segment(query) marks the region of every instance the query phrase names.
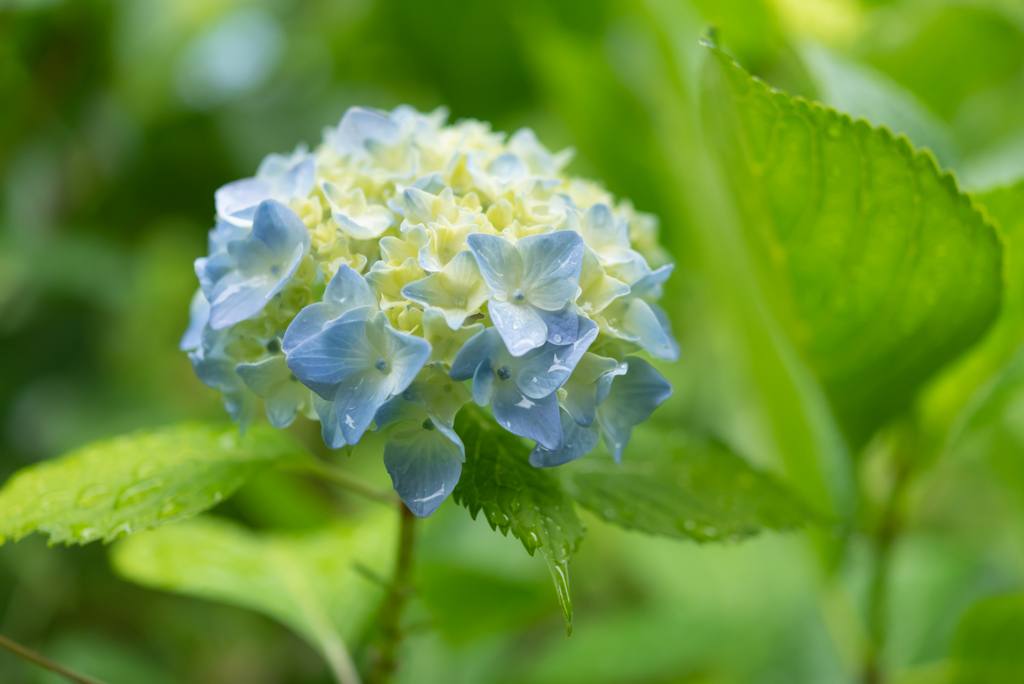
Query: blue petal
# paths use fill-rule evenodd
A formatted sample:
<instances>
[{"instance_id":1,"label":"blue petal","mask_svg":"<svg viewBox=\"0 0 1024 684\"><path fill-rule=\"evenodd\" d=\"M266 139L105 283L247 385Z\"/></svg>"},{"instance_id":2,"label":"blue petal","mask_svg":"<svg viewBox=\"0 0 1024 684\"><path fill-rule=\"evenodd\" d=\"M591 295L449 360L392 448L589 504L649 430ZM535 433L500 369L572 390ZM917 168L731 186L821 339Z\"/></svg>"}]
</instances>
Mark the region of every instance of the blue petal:
<instances>
[{"instance_id":1,"label":"blue petal","mask_svg":"<svg viewBox=\"0 0 1024 684\"><path fill-rule=\"evenodd\" d=\"M275 193L280 199L289 200L294 197L307 197L313 189L315 181L315 161L313 155L306 155L298 162L293 164L279 180Z\"/></svg>"},{"instance_id":2,"label":"blue petal","mask_svg":"<svg viewBox=\"0 0 1024 684\"><path fill-rule=\"evenodd\" d=\"M575 343L564 345L554 345L548 342L541 348L523 357L516 366L515 381L523 393L532 398L539 398L549 395L562 386L572 373L578 362L597 336L598 326L587 318L579 317L579 335Z\"/></svg>"},{"instance_id":3,"label":"blue petal","mask_svg":"<svg viewBox=\"0 0 1024 684\"><path fill-rule=\"evenodd\" d=\"M636 344L656 358L671 361L677 360L679 356L679 348L671 334L667 317L660 308L641 299L631 299L623 321L624 328L629 332L637 336Z\"/></svg>"},{"instance_id":4,"label":"blue petal","mask_svg":"<svg viewBox=\"0 0 1024 684\"><path fill-rule=\"evenodd\" d=\"M560 310L576 297L584 254L584 243L581 235L571 230L562 230L551 233L529 236L518 241L515 246L522 258L523 268L521 287L529 302L535 306L550 311Z\"/></svg>"},{"instance_id":5,"label":"blue petal","mask_svg":"<svg viewBox=\"0 0 1024 684\"><path fill-rule=\"evenodd\" d=\"M246 225L253 220L257 205L262 201L270 197L272 188L270 179L256 178L247 178L228 183L215 191L214 195L217 214L224 220L237 225Z\"/></svg>"},{"instance_id":6,"label":"blue petal","mask_svg":"<svg viewBox=\"0 0 1024 684\"><path fill-rule=\"evenodd\" d=\"M348 376L339 383L334 399L335 406L342 434L348 444L356 444L368 428L377 410L384 404L389 394L389 385L386 374L380 372L375 368L371 367Z\"/></svg>"},{"instance_id":7,"label":"blue petal","mask_svg":"<svg viewBox=\"0 0 1024 684\"><path fill-rule=\"evenodd\" d=\"M545 323L547 330L546 341L556 344L569 344L576 341L579 328L579 317L573 304L569 303L560 311L547 311L540 309L535 309Z\"/></svg>"},{"instance_id":8,"label":"blue petal","mask_svg":"<svg viewBox=\"0 0 1024 684\"><path fill-rule=\"evenodd\" d=\"M332 140L334 146L337 152L343 155L364 149L367 142L373 141L392 146L398 142L400 133L399 127L387 113L360 107L351 107L345 113L340 121Z\"/></svg>"},{"instance_id":9,"label":"blue petal","mask_svg":"<svg viewBox=\"0 0 1024 684\"><path fill-rule=\"evenodd\" d=\"M409 186L437 196L446 186L442 174L437 172L420 177Z\"/></svg>"},{"instance_id":10,"label":"blue petal","mask_svg":"<svg viewBox=\"0 0 1024 684\"><path fill-rule=\"evenodd\" d=\"M243 432L254 417L257 398L245 385L235 370L236 361L220 353L204 354L201 349L188 354L196 375L205 385L221 392L224 407Z\"/></svg>"},{"instance_id":11,"label":"blue petal","mask_svg":"<svg viewBox=\"0 0 1024 684\"><path fill-rule=\"evenodd\" d=\"M222 329L258 315L274 295L282 289L294 274L309 248L310 238L305 225L291 209L273 199L261 203L257 209L251 234L243 240L229 243L227 248L237 269L218 279L209 298L211 302L210 326L216 329Z\"/></svg>"},{"instance_id":12,"label":"blue petal","mask_svg":"<svg viewBox=\"0 0 1024 684\"><path fill-rule=\"evenodd\" d=\"M488 173L502 181L516 181L524 179L529 175L530 170L526 163L517 155L510 152L506 152L495 158L488 166Z\"/></svg>"},{"instance_id":13,"label":"blue petal","mask_svg":"<svg viewBox=\"0 0 1024 684\"><path fill-rule=\"evenodd\" d=\"M437 429L428 430L417 426L411 429L402 431L394 436L386 443L384 451L384 462L396 491L413 514L421 518L431 515L450 494L460 479L463 459L461 440L456 444Z\"/></svg>"},{"instance_id":14,"label":"blue petal","mask_svg":"<svg viewBox=\"0 0 1024 684\"><path fill-rule=\"evenodd\" d=\"M271 199L260 203L256 210L251 237L264 243L272 253L281 257L287 257L293 252L296 245L303 245L304 251L308 251L310 243L309 233L304 223L295 212L286 205L276 200Z\"/></svg>"},{"instance_id":15,"label":"blue petal","mask_svg":"<svg viewBox=\"0 0 1024 684\"><path fill-rule=\"evenodd\" d=\"M373 367L380 354L367 338L366 332L367 322L359 319L346 321L327 327L293 349L287 359L288 366L303 384L327 400L333 400L338 384L354 373Z\"/></svg>"},{"instance_id":16,"label":"blue petal","mask_svg":"<svg viewBox=\"0 0 1024 684\"><path fill-rule=\"evenodd\" d=\"M194 269L200 283L201 288L209 301L213 296L214 290L219 280L234 269L234 265L230 255L225 251L206 257L201 257L195 260Z\"/></svg>"},{"instance_id":17,"label":"blue petal","mask_svg":"<svg viewBox=\"0 0 1024 684\"><path fill-rule=\"evenodd\" d=\"M372 289L363 276L346 264L342 264L325 289L323 301L333 303L342 309L342 313L355 308L365 306L377 306L377 299Z\"/></svg>"},{"instance_id":18,"label":"blue petal","mask_svg":"<svg viewBox=\"0 0 1024 684\"><path fill-rule=\"evenodd\" d=\"M565 395L561 400L561 405L580 426L591 426L596 419L597 407L606 399L613 377L627 373L627 364L619 362L612 358L603 357L588 353L584 355L571 376L562 387L565 391Z\"/></svg>"},{"instance_id":19,"label":"blue petal","mask_svg":"<svg viewBox=\"0 0 1024 684\"><path fill-rule=\"evenodd\" d=\"M281 346L283 351L287 354L291 354L295 348L313 336L322 331L326 324L338 316L337 306L330 302L319 302L305 306L295 317L286 330Z\"/></svg>"},{"instance_id":20,"label":"blue petal","mask_svg":"<svg viewBox=\"0 0 1024 684\"><path fill-rule=\"evenodd\" d=\"M435 363L423 369L414 381L395 398L425 410L438 426L452 427L457 413L471 398L471 394L463 384L453 381L444 370L441 364ZM382 426L381 419L382 415L380 410L375 418L378 427ZM387 412L384 417L390 422L396 420ZM393 400L389 400L385 405L391 404Z\"/></svg>"},{"instance_id":21,"label":"blue petal","mask_svg":"<svg viewBox=\"0 0 1024 684\"><path fill-rule=\"evenodd\" d=\"M561 449L549 450L538 444L530 453L529 460L534 467L550 467L562 465L577 459L591 452L597 445L601 434L598 426L594 425L587 427L579 425L564 409L559 416L564 437L564 443Z\"/></svg>"},{"instance_id":22,"label":"blue petal","mask_svg":"<svg viewBox=\"0 0 1024 684\"><path fill-rule=\"evenodd\" d=\"M495 387L496 379L495 373L488 362L483 362L477 368L473 376L472 393L474 401L480 406L485 406L489 404L493 395Z\"/></svg>"},{"instance_id":23,"label":"blue petal","mask_svg":"<svg viewBox=\"0 0 1024 684\"><path fill-rule=\"evenodd\" d=\"M424 408L414 403L407 401L402 395L395 395L381 405L374 415L373 421L376 425L375 433L391 425L402 421L417 420L421 422L426 418L426 412Z\"/></svg>"},{"instance_id":24,"label":"blue petal","mask_svg":"<svg viewBox=\"0 0 1024 684\"><path fill-rule=\"evenodd\" d=\"M226 251L227 244L232 241L244 239L251 231L251 225L239 226L218 218L215 224L214 228L208 232L208 251L211 256ZM255 213L255 203L253 206L253 213Z\"/></svg>"},{"instance_id":25,"label":"blue petal","mask_svg":"<svg viewBox=\"0 0 1024 684\"><path fill-rule=\"evenodd\" d=\"M553 393L542 399L531 399L522 394L514 382L507 380L498 382L491 401L491 407L495 418L500 425L512 433L535 441L545 448L552 450L560 449L563 445L563 437L560 423L557 396Z\"/></svg>"},{"instance_id":26,"label":"blue petal","mask_svg":"<svg viewBox=\"0 0 1024 684\"><path fill-rule=\"evenodd\" d=\"M661 285L668 280L674 269L674 264L667 264L655 270L649 271L630 285L630 290L633 296L642 298L655 300L660 298L661 294Z\"/></svg>"},{"instance_id":27,"label":"blue petal","mask_svg":"<svg viewBox=\"0 0 1024 684\"><path fill-rule=\"evenodd\" d=\"M431 354L431 346L427 341L420 337L398 331L388 325L384 330L384 357L389 365L390 392L396 394L406 389L413 381L429 359Z\"/></svg>"},{"instance_id":28,"label":"blue petal","mask_svg":"<svg viewBox=\"0 0 1024 684\"><path fill-rule=\"evenodd\" d=\"M319 417L322 427L322 438L329 449L339 449L347 444L341 431L337 412L333 401L324 400L315 393L311 393L313 407Z\"/></svg>"},{"instance_id":29,"label":"blue petal","mask_svg":"<svg viewBox=\"0 0 1024 684\"><path fill-rule=\"evenodd\" d=\"M548 336L546 324L541 316L535 308L525 303L491 301L488 308L494 328L497 330L512 356L520 356L543 345Z\"/></svg>"},{"instance_id":30,"label":"blue petal","mask_svg":"<svg viewBox=\"0 0 1024 684\"><path fill-rule=\"evenodd\" d=\"M238 424L240 433L244 434L247 428L254 419L257 401L255 395L246 390L234 392L224 392L222 396L222 404L229 415L232 421Z\"/></svg>"},{"instance_id":31,"label":"blue petal","mask_svg":"<svg viewBox=\"0 0 1024 684\"><path fill-rule=\"evenodd\" d=\"M491 290L493 296L498 296L502 302L509 298L514 290L518 287L523 274L523 261L518 250L503 237L481 233L476 233L468 235L466 241L477 262L481 274Z\"/></svg>"},{"instance_id":32,"label":"blue petal","mask_svg":"<svg viewBox=\"0 0 1024 684\"><path fill-rule=\"evenodd\" d=\"M282 344L282 350L287 354L300 344L323 329L326 324L357 308L368 307L376 308L377 300L370 287L363 277L347 265L342 264L327 286L324 295L324 301L304 307L293 320L286 331Z\"/></svg>"},{"instance_id":33,"label":"blue petal","mask_svg":"<svg viewBox=\"0 0 1024 684\"><path fill-rule=\"evenodd\" d=\"M194 294L190 302L189 310L190 322L179 344L179 350L184 351L191 351L200 347L202 340L202 333L209 320L210 307L201 287Z\"/></svg>"},{"instance_id":34,"label":"blue petal","mask_svg":"<svg viewBox=\"0 0 1024 684\"><path fill-rule=\"evenodd\" d=\"M656 408L672 395L672 386L651 364L637 357L629 356L626 360L628 367L627 373L613 381L606 400L599 406L597 414L605 444L617 462L621 461L623 451L630 439L632 427L647 420Z\"/></svg>"},{"instance_id":35,"label":"blue petal","mask_svg":"<svg viewBox=\"0 0 1024 684\"><path fill-rule=\"evenodd\" d=\"M307 400L310 393L290 371L282 354L254 363L241 363L236 366L236 371L252 392L264 399L265 411L271 424L279 428L286 428L294 421L296 412Z\"/></svg>"},{"instance_id":36,"label":"blue petal","mask_svg":"<svg viewBox=\"0 0 1024 684\"><path fill-rule=\"evenodd\" d=\"M480 364L485 364L488 368L499 367L511 361L511 357L506 350L498 332L493 328L485 328L467 341L458 352L449 370L449 375L453 380L462 381L472 379Z\"/></svg>"}]
</instances>

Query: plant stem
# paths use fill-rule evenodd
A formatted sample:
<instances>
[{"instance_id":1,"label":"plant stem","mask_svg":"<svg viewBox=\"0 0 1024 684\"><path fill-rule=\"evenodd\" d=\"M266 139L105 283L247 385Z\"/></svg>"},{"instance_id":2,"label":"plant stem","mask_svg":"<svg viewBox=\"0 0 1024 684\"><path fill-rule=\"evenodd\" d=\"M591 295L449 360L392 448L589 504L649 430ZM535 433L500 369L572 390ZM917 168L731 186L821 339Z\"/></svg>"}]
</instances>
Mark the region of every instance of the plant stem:
<instances>
[{"instance_id":1,"label":"plant stem","mask_svg":"<svg viewBox=\"0 0 1024 684\"><path fill-rule=\"evenodd\" d=\"M340 487L372 500L391 505L399 504L404 508L399 498L392 493L378 488L350 475L338 468L319 461L311 461L299 467L300 471L315 475Z\"/></svg>"},{"instance_id":2,"label":"plant stem","mask_svg":"<svg viewBox=\"0 0 1024 684\"><path fill-rule=\"evenodd\" d=\"M379 622L381 637L380 653L368 680L372 684L387 684L397 667L397 651L403 636L400 621L405 605L413 589L411 580L416 518L404 504L399 503L401 523L394 579L389 588L380 613Z\"/></svg>"},{"instance_id":3,"label":"plant stem","mask_svg":"<svg viewBox=\"0 0 1024 684\"><path fill-rule=\"evenodd\" d=\"M5 637L0 634L0 646L14 654L41 667L51 671L77 684L104 684L104 682L89 676L76 673L45 657Z\"/></svg>"},{"instance_id":4,"label":"plant stem","mask_svg":"<svg viewBox=\"0 0 1024 684\"><path fill-rule=\"evenodd\" d=\"M885 503L874 535L877 549L877 556L871 580L868 610L868 627L871 640L864 667L863 684L884 684L885 678L881 667L880 658L886 637L886 616L887 582L890 572L893 547L902 530L902 518L901 511L904 495L913 470L912 459L898 453L895 468L893 486Z\"/></svg>"}]
</instances>

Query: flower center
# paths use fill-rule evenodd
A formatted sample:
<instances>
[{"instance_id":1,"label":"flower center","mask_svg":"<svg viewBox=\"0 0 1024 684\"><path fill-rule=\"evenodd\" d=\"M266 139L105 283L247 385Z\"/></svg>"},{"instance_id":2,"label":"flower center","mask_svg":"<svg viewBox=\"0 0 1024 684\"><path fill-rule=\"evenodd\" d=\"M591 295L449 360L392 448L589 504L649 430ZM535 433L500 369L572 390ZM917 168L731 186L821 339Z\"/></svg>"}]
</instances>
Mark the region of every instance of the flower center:
<instances>
[{"instance_id":1,"label":"flower center","mask_svg":"<svg viewBox=\"0 0 1024 684\"><path fill-rule=\"evenodd\" d=\"M427 418L422 424L422 428L426 430L430 431L434 429L434 425L431 420L432 419Z\"/></svg>"},{"instance_id":2,"label":"flower center","mask_svg":"<svg viewBox=\"0 0 1024 684\"><path fill-rule=\"evenodd\" d=\"M503 366L496 371L499 378L503 381L508 380L511 376L511 372L508 366Z\"/></svg>"},{"instance_id":3,"label":"flower center","mask_svg":"<svg viewBox=\"0 0 1024 684\"><path fill-rule=\"evenodd\" d=\"M378 371L383 372L388 372L389 368L387 361L384 357L379 357L375 363L374 366Z\"/></svg>"},{"instance_id":4,"label":"flower center","mask_svg":"<svg viewBox=\"0 0 1024 684\"><path fill-rule=\"evenodd\" d=\"M512 294L512 300L516 302L522 302L527 298L521 289L517 288Z\"/></svg>"},{"instance_id":5,"label":"flower center","mask_svg":"<svg viewBox=\"0 0 1024 684\"><path fill-rule=\"evenodd\" d=\"M460 295L455 297L454 298L454 303L456 307L463 308L466 306L466 298Z\"/></svg>"}]
</instances>

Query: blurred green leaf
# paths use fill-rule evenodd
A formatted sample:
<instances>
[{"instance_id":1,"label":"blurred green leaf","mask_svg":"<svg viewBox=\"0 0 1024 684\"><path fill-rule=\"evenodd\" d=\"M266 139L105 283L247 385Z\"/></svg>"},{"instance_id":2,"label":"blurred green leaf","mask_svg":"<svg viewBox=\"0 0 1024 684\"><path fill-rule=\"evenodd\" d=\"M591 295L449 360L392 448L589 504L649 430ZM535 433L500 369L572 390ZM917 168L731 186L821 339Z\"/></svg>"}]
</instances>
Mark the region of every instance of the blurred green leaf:
<instances>
[{"instance_id":1,"label":"blurred green leaf","mask_svg":"<svg viewBox=\"0 0 1024 684\"><path fill-rule=\"evenodd\" d=\"M6 537L18 539L36 530L49 535L51 543L85 543L101 539L107 542L125 535L191 516L212 507L235 492L246 481L276 463L299 458L305 450L286 433L266 426L254 426L242 437L235 425L184 424L151 430L89 444L66 455L19 471L0 489L0 542Z\"/></svg>"},{"instance_id":2,"label":"blurred green leaf","mask_svg":"<svg viewBox=\"0 0 1024 684\"><path fill-rule=\"evenodd\" d=\"M606 521L627 528L654 534L700 541L736 540L754 535L763 529L788 530L800 527L808 520L808 513L786 488L767 475L757 471L723 445L715 442L695 442L675 449L664 459L628 459L618 466L609 459L583 459L566 468L564 478L567 490L576 501Z\"/></svg>"},{"instance_id":3,"label":"blurred green leaf","mask_svg":"<svg viewBox=\"0 0 1024 684\"><path fill-rule=\"evenodd\" d=\"M998 140L991 148L973 155L964 163L961 175L964 186L971 190L987 190L1016 182L1024 178L1024 131L1020 132ZM1024 86L1019 89L1024 91Z\"/></svg>"},{"instance_id":4,"label":"blurred green leaf","mask_svg":"<svg viewBox=\"0 0 1024 684\"><path fill-rule=\"evenodd\" d=\"M838 420L854 446L861 446L879 426L906 408L923 382L981 337L998 312L1002 287L1002 248L995 230L957 189L953 177L940 175L930 155L915 154L906 141L820 106L775 91L751 77L717 49L711 49L704 71L705 121L733 185L748 244L755 255L770 304L799 352L822 384Z\"/></svg>"},{"instance_id":5,"label":"blurred green leaf","mask_svg":"<svg viewBox=\"0 0 1024 684\"><path fill-rule=\"evenodd\" d=\"M1016 74L1024 63L1024 31L1008 16L994 8L956 3L922 3L906 2L879 22L875 30L867 32L870 42L864 58L914 92L941 117L950 120L967 97Z\"/></svg>"},{"instance_id":6,"label":"blurred green leaf","mask_svg":"<svg viewBox=\"0 0 1024 684\"><path fill-rule=\"evenodd\" d=\"M822 103L856 119L862 118L876 126L885 126L896 136L904 135L918 149L929 148L943 167L957 167L959 160L955 140L945 123L932 112L913 94L884 74L868 66L850 61L817 44L809 43L801 48L800 53L813 79Z\"/></svg>"},{"instance_id":7,"label":"blurred green leaf","mask_svg":"<svg viewBox=\"0 0 1024 684\"><path fill-rule=\"evenodd\" d=\"M251 609L272 617L300 634L319 650L337 673L351 668L345 644L358 638L383 595L383 588L366 577L365 569L379 576L389 576L397 532L397 518L392 512L377 506L367 518L300 535L255 534L231 522L210 517L204 517L127 539L113 548L111 559L115 570L125 578L142 585Z\"/></svg>"},{"instance_id":8,"label":"blurred green leaf","mask_svg":"<svg viewBox=\"0 0 1024 684\"><path fill-rule=\"evenodd\" d=\"M572 608L569 590L568 563L584 534L584 528L577 516L571 499L557 479L550 472L531 466L528 461L530 449L518 438L502 429L484 412L473 406L467 406L458 415L455 427L465 446L466 459L460 480L452 494L454 500L468 509L473 518L482 510L492 529L500 529L503 534L510 532L521 541L531 556L538 550L548 565L565 617L567 628L571 633Z\"/></svg>"},{"instance_id":9,"label":"blurred green leaf","mask_svg":"<svg viewBox=\"0 0 1024 684\"><path fill-rule=\"evenodd\" d=\"M1000 228L1004 244L1004 287L1000 315L983 340L940 375L925 394L922 404L924 418L932 433L943 436L958 414L978 388L1002 368L1012 356L1024 337L1024 239L1024 181L1018 185L974 196L975 201L984 207L988 214Z\"/></svg>"},{"instance_id":10,"label":"blurred green leaf","mask_svg":"<svg viewBox=\"0 0 1024 684\"><path fill-rule=\"evenodd\" d=\"M952 649L951 684L1003 684L1024 680L1024 595L1010 595L988 599L975 604L964 617L958 629Z\"/></svg>"},{"instance_id":11,"label":"blurred green leaf","mask_svg":"<svg viewBox=\"0 0 1024 684\"><path fill-rule=\"evenodd\" d=\"M549 588L544 584L522 582L467 568L431 564L423 567L418 573L419 594L431 613L432 623L450 643L461 644L488 635L526 626L548 615L551 607Z\"/></svg>"},{"instance_id":12,"label":"blurred green leaf","mask_svg":"<svg viewBox=\"0 0 1024 684\"><path fill-rule=\"evenodd\" d=\"M166 672L148 654L93 630L62 634L47 644L46 655L64 666L81 673L87 673L107 684L175 684L178 680ZM68 680L55 673L39 670L38 684L67 684Z\"/></svg>"}]
</instances>

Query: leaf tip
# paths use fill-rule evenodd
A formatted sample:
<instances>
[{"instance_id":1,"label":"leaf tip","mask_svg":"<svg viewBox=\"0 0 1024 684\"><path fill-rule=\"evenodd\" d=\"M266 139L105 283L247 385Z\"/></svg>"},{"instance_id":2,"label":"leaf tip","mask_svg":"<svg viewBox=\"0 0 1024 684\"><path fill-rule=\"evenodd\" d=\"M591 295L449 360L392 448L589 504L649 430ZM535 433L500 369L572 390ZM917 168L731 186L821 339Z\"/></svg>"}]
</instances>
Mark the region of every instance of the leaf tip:
<instances>
[{"instance_id":1,"label":"leaf tip","mask_svg":"<svg viewBox=\"0 0 1024 684\"><path fill-rule=\"evenodd\" d=\"M702 33L699 40L699 45L713 49L718 49L717 35L718 31L717 26L713 24L709 24Z\"/></svg>"}]
</instances>

